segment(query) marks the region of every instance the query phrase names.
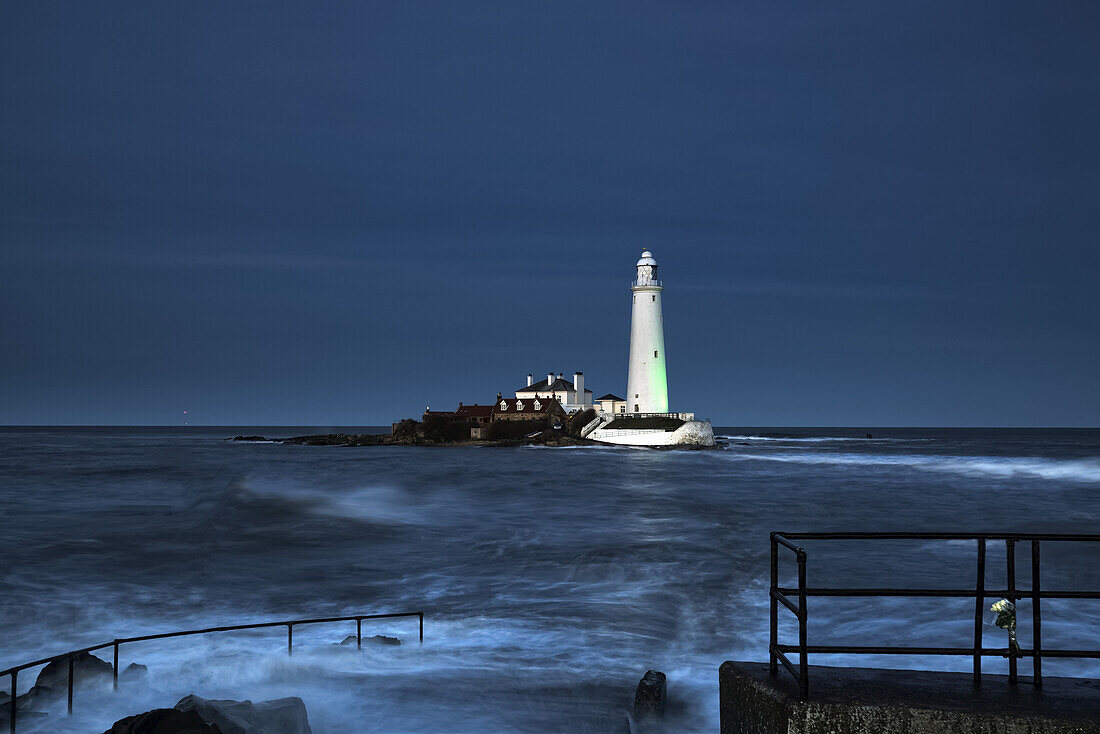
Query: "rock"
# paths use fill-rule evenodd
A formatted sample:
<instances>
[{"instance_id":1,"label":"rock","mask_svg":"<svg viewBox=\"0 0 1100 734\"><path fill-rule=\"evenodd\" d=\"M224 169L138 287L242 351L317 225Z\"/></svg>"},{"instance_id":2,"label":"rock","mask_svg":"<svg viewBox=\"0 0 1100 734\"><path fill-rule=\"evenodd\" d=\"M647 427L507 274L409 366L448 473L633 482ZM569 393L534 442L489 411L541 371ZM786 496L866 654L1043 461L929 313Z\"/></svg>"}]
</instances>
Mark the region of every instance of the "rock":
<instances>
[{"instance_id":1,"label":"rock","mask_svg":"<svg viewBox=\"0 0 1100 734\"><path fill-rule=\"evenodd\" d=\"M658 671L648 670L637 686L633 709L633 714L636 719L643 719L663 716L665 710L666 696L666 675Z\"/></svg>"},{"instance_id":2,"label":"rock","mask_svg":"<svg viewBox=\"0 0 1100 734\"><path fill-rule=\"evenodd\" d=\"M267 441L266 437L260 436L248 436L238 435L231 439L233 441L243 441L250 442Z\"/></svg>"},{"instance_id":3,"label":"rock","mask_svg":"<svg viewBox=\"0 0 1100 734\"><path fill-rule=\"evenodd\" d=\"M34 711L38 708L43 708L57 700L57 695L49 688L32 686L30 690L15 699L15 705L19 711L19 721L25 723L35 719L43 719L47 714L42 711ZM6 731L11 723L11 694L4 690L0 695L0 731Z\"/></svg>"},{"instance_id":4,"label":"rock","mask_svg":"<svg viewBox=\"0 0 1100 734\"><path fill-rule=\"evenodd\" d=\"M221 734L312 734L304 704L300 698L294 697L273 700L254 704L250 701L207 700L192 694L180 700L174 707L181 711L193 711L198 713L204 721L217 725Z\"/></svg>"},{"instance_id":5,"label":"rock","mask_svg":"<svg viewBox=\"0 0 1100 734\"><path fill-rule=\"evenodd\" d=\"M36 709L46 708L60 699L66 691L57 691L46 686L32 686L27 692L17 697L16 703L19 721L47 716L47 714ZM0 732L9 727L11 706L10 695L4 691L0 696Z\"/></svg>"},{"instance_id":6,"label":"rock","mask_svg":"<svg viewBox=\"0 0 1100 734\"><path fill-rule=\"evenodd\" d=\"M225 734L216 724L210 724L204 721L197 711L182 711L174 709L158 709L119 720L105 734Z\"/></svg>"},{"instance_id":7,"label":"rock","mask_svg":"<svg viewBox=\"0 0 1100 734\"><path fill-rule=\"evenodd\" d=\"M400 639L394 637L390 637L382 635L376 635L369 637L362 637L363 644L367 644L387 646L399 646L402 644ZM352 645L356 644L357 640L356 636L352 635L348 635L339 645Z\"/></svg>"},{"instance_id":8,"label":"rock","mask_svg":"<svg viewBox=\"0 0 1100 734\"><path fill-rule=\"evenodd\" d=\"M32 710L37 707L44 707L59 699L67 693L67 689L55 689L45 685L34 685L26 693L17 697L17 707L20 714L24 711Z\"/></svg>"},{"instance_id":9,"label":"rock","mask_svg":"<svg viewBox=\"0 0 1100 734\"><path fill-rule=\"evenodd\" d=\"M83 652L74 656L74 687L79 688L111 682L113 678L113 669L112 665L87 652ZM51 689L55 692L67 692L68 684L68 657L63 657L54 660L47 664L36 679L35 688L42 687Z\"/></svg>"},{"instance_id":10,"label":"rock","mask_svg":"<svg viewBox=\"0 0 1100 734\"><path fill-rule=\"evenodd\" d=\"M147 676L148 672L148 668L144 664L132 663L119 673L119 677L120 681L141 679Z\"/></svg>"},{"instance_id":11,"label":"rock","mask_svg":"<svg viewBox=\"0 0 1100 734\"><path fill-rule=\"evenodd\" d=\"M22 706L22 697L21 695L17 720L19 723L19 728L21 731L23 726L31 721L40 720L45 718L49 715L44 712L29 710ZM10 701L0 704L0 731L5 731L9 729L10 725Z\"/></svg>"},{"instance_id":12,"label":"rock","mask_svg":"<svg viewBox=\"0 0 1100 734\"><path fill-rule=\"evenodd\" d=\"M382 635L375 635L368 638L363 638L363 642L377 645L390 646L399 646L402 644L400 639L394 637L390 637Z\"/></svg>"}]
</instances>

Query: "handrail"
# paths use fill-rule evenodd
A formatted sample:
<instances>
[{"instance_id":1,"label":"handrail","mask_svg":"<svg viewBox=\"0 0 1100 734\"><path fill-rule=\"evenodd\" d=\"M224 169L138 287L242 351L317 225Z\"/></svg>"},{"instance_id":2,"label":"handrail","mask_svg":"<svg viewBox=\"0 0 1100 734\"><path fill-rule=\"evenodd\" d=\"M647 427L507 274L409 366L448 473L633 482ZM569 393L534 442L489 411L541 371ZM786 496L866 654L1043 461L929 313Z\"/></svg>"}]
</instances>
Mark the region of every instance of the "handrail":
<instances>
[{"instance_id":1,"label":"handrail","mask_svg":"<svg viewBox=\"0 0 1100 734\"><path fill-rule=\"evenodd\" d=\"M1009 664L1009 684L1017 683L1017 659L1029 657L1033 660L1033 684L1038 688L1042 686L1041 658L1100 658L1100 650L1044 650L1041 641L1041 599L1100 599L1100 590L1042 590L1040 583L1040 542L1100 542L1100 534L1056 534L916 532L772 532L770 536L771 556L769 666L772 674L777 674L779 662L798 679L801 696L808 696L808 655L812 653L944 655L968 655L973 657L973 679L980 684L982 656L1006 656ZM795 540L971 540L977 542L977 577L974 589L841 588L809 587L806 581L807 553ZM936 647L809 645L807 640L808 600L809 596L828 597L947 597L975 599L974 640L972 647ZM1025 649L1014 643L1005 648L982 647L982 623L986 598L1003 598L1014 604L1021 599L1031 599L1033 646ZM988 541L1003 541L1006 548L1006 589L990 589L985 586L986 547ZM1031 543L1031 588L1016 589L1015 546L1017 542ZM780 602L797 617L799 629L799 645L780 644L778 640L778 609ZM794 552L798 568L798 585L794 587L779 586L778 567L780 545ZM799 664L797 668L786 654L799 652ZM787 597L798 596L798 605Z\"/></svg>"},{"instance_id":2,"label":"handrail","mask_svg":"<svg viewBox=\"0 0 1100 734\"><path fill-rule=\"evenodd\" d=\"M318 624L345 621L356 621L357 650L362 648L362 620L417 617L419 622L419 643L424 643L424 612L412 612L373 614L363 614L346 616L302 619L213 627L123 638L117 638L112 641L65 652L60 654L11 667L0 671L0 677L11 676L11 692L9 718L11 734L16 733L18 673L23 670L65 659L68 659L68 714L72 715L74 686L74 656L113 647L113 688L117 691L119 670L119 649L122 644L220 632L279 627L287 626L287 654L293 655L293 628L297 625Z\"/></svg>"},{"instance_id":3,"label":"handrail","mask_svg":"<svg viewBox=\"0 0 1100 734\"><path fill-rule=\"evenodd\" d=\"M1100 534L1066 534L974 533L938 532L773 532L772 534L788 539L847 540L887 540L891 539L908 540L930 539L935 540L974 540L978 539L1027 541L1034 540L1100 542Z\"/></svg>"},{"instance_id":4,"label":"handrail","mask_svg":"<svg viewBox=\"0 0 1100 734\"><path fill-rule=\"evenodd\" d=\"M604 414L599 414L580 430L579 434L582 438L586 438L589 435L601 425L605 418Z\"/></svg>"}]
</instances>

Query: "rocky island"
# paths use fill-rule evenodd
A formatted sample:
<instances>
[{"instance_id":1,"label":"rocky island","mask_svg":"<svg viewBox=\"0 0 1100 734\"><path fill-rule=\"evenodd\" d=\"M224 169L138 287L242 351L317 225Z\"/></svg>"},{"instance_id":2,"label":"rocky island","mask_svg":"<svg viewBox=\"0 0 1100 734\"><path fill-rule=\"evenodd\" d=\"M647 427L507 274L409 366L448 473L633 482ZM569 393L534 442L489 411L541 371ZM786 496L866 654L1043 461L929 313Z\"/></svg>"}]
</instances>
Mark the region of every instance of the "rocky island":
<instances>
[{"instance_id":1,"label":"rocky island","mask_svg":"<svg viewBox=\"0 0 1100 734\"><path fill-rule=\"evenodd\" d=\"M271 442L315 446L466 446L511 447L529 445L562 446L595 445L599 443L579 437L581 429L595 417L595 410L587 410L561 422L554 418L501 421L480 426L472 420L455 420L438 414L426 413L422 420L406 419L393 424L391 434L366 434L334 433L277 438L238 435L228 440L244 442Z\"/></svg>"},{"instance_id":2,"label":"rocky island","mask_svg":"<svg viewBox=\"0 0 1100 734\"><path fill-rule=\"evenodd\" d=\"M515 420L480 423L474 418L463 419L460 414L446 414L426 412L422 420L407 419L394 423L390 434L370 433L330 433L277 438L254 435L239 435L227 440L242 442L268 442L299 445L356 447L365 446L453 446L512 447L531 445L561 447L604 444L584 437L583 432L597 417L596 411L589 409L561 419L555 416L530 420ZM634 420L648 428L657 428L656 422L665 421L659 428L670 431L677 429L684 422L661 418L638 418ZM685 444L650 447L685 449L714 448L710 446ZM630 418L625 416L616 421L621 422Z\"/></svg>"}]
</instances>

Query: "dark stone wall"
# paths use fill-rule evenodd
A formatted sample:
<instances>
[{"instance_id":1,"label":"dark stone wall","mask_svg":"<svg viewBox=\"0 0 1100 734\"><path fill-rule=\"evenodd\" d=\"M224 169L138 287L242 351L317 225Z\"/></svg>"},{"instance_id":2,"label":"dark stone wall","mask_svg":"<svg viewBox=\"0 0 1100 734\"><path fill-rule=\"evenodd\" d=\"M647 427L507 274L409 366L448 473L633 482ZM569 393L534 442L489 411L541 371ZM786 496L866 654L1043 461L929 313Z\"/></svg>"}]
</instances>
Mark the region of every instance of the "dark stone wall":
<instances>
[{"instance_id":1,"label":"dark stone wall","mask_svg":"<svg viewBox=\"0 0 1100 734\"><path fill-rule=\"evenodd\" d=\"M781 668L778 676L770 676L767 664L726 662L719 669L721 734L959 734L1100 734L1100 681L1070 678L1045 678L1041 690L1025 680L1011 685L1003 675L985 675L981 686L975 686L969 674L937 672L810 666L810 697L800 700L795 680Z\"/></svg>"}]
</instances>

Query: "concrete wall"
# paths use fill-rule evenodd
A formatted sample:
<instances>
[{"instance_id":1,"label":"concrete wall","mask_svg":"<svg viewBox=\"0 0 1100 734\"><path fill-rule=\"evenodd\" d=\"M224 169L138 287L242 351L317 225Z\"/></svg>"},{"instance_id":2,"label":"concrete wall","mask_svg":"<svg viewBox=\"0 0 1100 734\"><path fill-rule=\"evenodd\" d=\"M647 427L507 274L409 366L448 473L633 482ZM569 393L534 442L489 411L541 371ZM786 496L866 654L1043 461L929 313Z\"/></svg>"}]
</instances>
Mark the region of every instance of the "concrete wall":
<instances>
[{"instance_id":1,"label":"concrete wall","mask_svg":"<svg viewBox=\"0 0 1100 734\"><path fill-rule=\"evenodd\" d=\"M810 666L810 697L800 700L795 680L782 668L777 676L770 675L767 664L727 662L719 670L721 734L1059 734L1100 734L1100 682L1087 679L1044 678L1042 690L1025 680L1009 685L1006 676L984 675L981 686L975 686L969 674L954 673Z\"/></svg>"},{"instance_id":2,"label":"concrete wall","mask_svg":"<svg viewBox=\"0 0 1100 734\"><path fill-rule=\"evenodd\" d=\"M657 429L625 430L609 430L601 428L594 431L587 437L593 440L620 445L647 446L700 445L709 446L714 444L713 431L710 422L700 421L689 421L673 431L668 431Z\"/></svg>"}]
</instances>

